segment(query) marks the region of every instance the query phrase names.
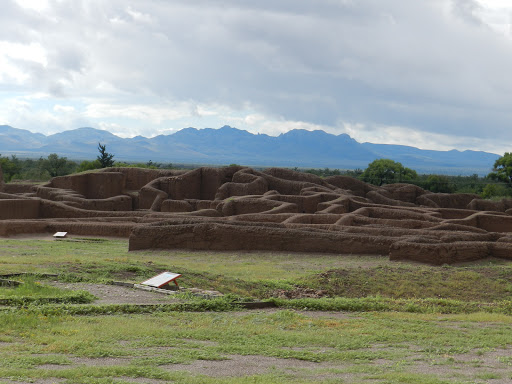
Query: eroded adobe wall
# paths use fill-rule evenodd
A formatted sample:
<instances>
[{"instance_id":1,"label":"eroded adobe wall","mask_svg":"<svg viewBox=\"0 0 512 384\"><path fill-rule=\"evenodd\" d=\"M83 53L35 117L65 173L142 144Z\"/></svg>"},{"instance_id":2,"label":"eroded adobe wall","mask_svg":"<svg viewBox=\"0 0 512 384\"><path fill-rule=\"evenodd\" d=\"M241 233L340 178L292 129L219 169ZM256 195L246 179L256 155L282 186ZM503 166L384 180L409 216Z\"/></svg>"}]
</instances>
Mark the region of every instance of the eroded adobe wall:
<instances>
[{"instance_id":1,"label":"eroded adobe wall","mask_svg":"<svg viewBox=\"0 0 512 384\"><path fill-rule=\"evenodd\" d=\"M468 204L467 208L472 210L483 211L489 211L506 212L507 210L512 208L512 199L503 199L500 201L494 201L479 199L474 199Z\"/></svg>"},{"instance_id":2,"label":"eroded adobe wall","mask_svg":"<svg viewBox=\"0 0 512 384\"><path fill-rule=\"evenodd\" d=\"M200 198L202 200L215 200L217 192L221 186L232 181L235 176L242 167L235 166L231 167L219 168L215 168L205 167L201 168L201 175Z\"/></svg>"},{"instance_id":3,"label":"eroded adobe wall","mask_svg":"<svg viewBox=\"0 0 512 384\"><path fill-rule=\"evenodd\" d=\"M235 173L231 181L225 183L219 187L215 195L215 199L222 200L235 196L259 195L263 195L269 192L269 187L268 182L265 177L247 169L243 169Z\"/></svg>"},{"instance_id":4,"label":"eroded adobe wall","mask_svg":"<svg viewBox=\"0 0 512 384\"><path fill-rule=\"evenodd\" d=\"M505 254L509 245L494 246L509 229L512 216L503 213L495 215L469 209L474 207L491 208L485 204L478 205L478 196L468 194L433 194L415 186L403 184L375 187L350 178L336 177L321 179L313 175L298 174L294 171L275 169L259 172L249 169L241 169L234 174L233 178L220 186L208 209L199 210L185 198L181 200L165 199L161 210L189 217L213 218L214 222L157 225L135 228L130 238L131 250L147 247L212 249L311 250L319 252L357 253L376 252L390 254L391 250L394 259L408 258L433 263L455 262ZM504 203L493 209L503 211L509 207ZM187 174L196 181L200 178L198 172ZM465 242L475 247L462 246ZM401 243L405 238L409 242Z\"/></svg>"},{"instance_id":5,"label":"eroded adobe wall","mask_svg":"<svg viewBox=\"0 0 512 384\"><path fill-rule=\"evenodd\" d=\"M487 257L512 258L512 201L488 202L470 194L434 194L412 185L398 184L376 187L348 177L340 176L325 178L284 169L271 169L261 172L242 167L200 168L189 171L167 171L130 168L113 168L97 172L56 178L44 186L34 186L34 194L27 187L0 193L0 207L8 207L0 212L0 235L35 232L68 231L76 234L106 236L130 236L130 250L154 248L230 250L258 250L389 255L392 260L406 259L437 264L469 261Z\"/></svg>"},{"instance_id":6,"label":"eroded adobe wall","mask_svg":"<svg viewBox=\"0 0 512 384\"><path fill-rule=\"evenodd\" d=\"M32 219L39 218L40 200L32 199L34 200L20 199L0 199L0 220L25 219Z\"/></svg>"},{"instance_id":7,"label":"eroded adobe wall","mask_svg":"<svg viewBox=\"0 0 512 384\"><path fill-rule=\"evenodd\" d=\"M417 198L417 203L421 205L443 208L462 209L466 209L471 202L475 199L479 199L479 196L475 194L468 194L462 193L458 194L438 193L427 193L422 195Z\"/></svg>"},{"instance_id":8,"label":"eroded adobe wall","mask_svg":"<svg viewBox=\"0 0 512 384\"><path fill-rule=\"evenodd\" d=\"M103 199L121 195L125 188L126 176L120 172L91 172L75 175L56 177L51 180L47 185L47 187L65 190L70 190L74 191L88 199Z\"/></svg>"},{"instance_id":9,"label":"eroded adobe wall","mask_svg":"<svg viewBox=\"0 0 512 384\"><path fill-rule=\"evenodd\" d=\"M86 199L72 196L68 196L62 201L66 204L70 206L86 210L107 211L132 211L132 197L125 195L121 195L103 199Z\"/></svg>"},{"instance_id":10,"label":"eroded adobe wall","mask_svg":"<svg viewBox=\"0 0 512 384\"><path fill-rule=\"evenodd\" d=\"M158 189L166 193L170 199L176 200L191 199L201 199L201 179L202 173L201 169L196 169L182 175L162 178L159 179Z\"/></svg>"},{"instance_id":11,"label":"eroded adobe wall","mask_svg":"<svg viewBox=\"0 0 512 384\"><path fill-rule=\"evenodd\" d=\"M158 179L159 183L152 185L167 194L169 199L176 200L190 199L203 200L214 200L218 190L222 185L231 182L234 176L241 167L212 168L208 167L202 167L179 175L175 175L167 177L162 177Z\"/></svg>"},{"instance_id":12,"label":"eroded adobe wall","mask_svg":"<svg viewBox=\"0 0 512 384\"><path fill-rule=\"evenodd\" d=\"M352 195L361 197L365 197L368 192L379 189L377 187L372 185L351 177L345 176L331 176L324 179L328 184L336 186L338 188L348 192Z\"/></svg>"},{"instance_id":13,"label":"eroded adobe wall","mask_svg":"<svg viewBox=\"0 0 512 384\"><path fill-rule=\"evenodd\" d=\"M0 220L0 236L6 237L25 234L29 234L50 233L50 231L47 227L47 223L43 221L31 219L19 220L8 219L10 220Z\"/></svg>"},{"instance_id":14,"label":"eroded adobe wall","mask_svg":"<svg viewBox=\"0 0 512 384\"><path fill-rule=\"evenodd\" d=\"M183 201L184 200L212 200L219 199L218 194L221 189L232 182L234 176L241 167L211 168L205 167L170 176L159 177L141 188L138 198L139 209L149 209L153 211L168 211L173 209L172 203L166 202L162 210L162 204L167 200ZM228 192L222 199L231 195Z\"/></svg>"},{"instance_id":15,"label":"eroded adobe wall","mask_svg":"<svg viewBox=\"0 0 512 384\"><path fill-rule=\"evenodd\" d=\"M257 250L303 252L315 252L353 254L387 254L391 241L385 238L362 235L349 235L333 232L317 232L288 228L284 225L274 224L260 225L262 224L246 225L239 223L203 222L192 223L170 223L144 225L134 228L130 237L129 250L135 250L153 248L177 249L226 250Z\"/></svg>"},{"instance_id":16,"label":"eroded adobe wall","mask_svg":"<svg viewBox=\"0 0 512 384\"><path fill-rule=\"evenodd\" d=\"M124 174L119 172L99 172L95 173L91 173L87 174L87 190L86 197L89 199L107 199L122 195L125 189L126 178Z\"/></svg>"},{"instance_id":17,"label":"eroded adobe wall","mask_svg":"<svg viewBox=\"0 0 512 384\"><path fill-rule=\"evenodd\" d=\"M67 176L53 177L47 184L41 187L48 187L49 191L56 190L66 190L73 191L82 196L86 198L88 187L87 181L88 179L88 173L83 174ZM47 197L50 198L50 196Z\"/></svg>"},{"instance_id":18,"label":"eroded adobe wall","mask_svg":"<svg viewBox=\"0 0 512 384\"><path fill-rule=\"evenodd\" d=\"M0 166L0 192L3 192L5 187L5 185L3 177L3 173L1 165Z\"/></svg>"},{"instance_id":19,"label":"eroded adobe wall","mask_svg":"<svg viewBox=\"0 0 512 384\"><path fill-rule=\"evenodd\" d=\"M60 231L64 231L74 235L100 236L109 237L121 237L128 238L132 230L136 224L132 222L102 222L71 220L18 220L0 221L0 236L9 237L24 234L53 234Z\"/></svg>"},{"instance_id":20,"label":"eroded adobe wall","mask_svg":"<svg viewBox=\"0 0 512 384\"><path fill-rule=\"evenodd\" d=\"M154 180L163 177L168 177L182 174L188 172L181 170L169 170L147 169L127 167L114 167L110 168L105 168L99 172L115 172L122 173L125 177L125 186L126 190L133 191L137 191Z\"/></svg>"},{"instance_id":21,"label":"eroded adobe wall","mask_svg":"<svg viewBox=\"0 0 512 384\"><path fill-rule=\"evenodd\" d=\"M34 190L34 185L32 184L20 183L9 183L4 185L4 189L2 190L6 193L15 194L22 194L26 195L29 194L33 194Z\"/></svg>"},{"instance_id":22,"label":"eroded adobe wall","mask_svg":"<svg viewBox=\"0 0 512 384\"><path fill-rule=\"evenodd\" d=\"M412 240L399 241L391 245L389 254L390 260L410 260L439 265L461 262L473 261L492 256L490 242L459 242L443 243L435 242L429 243L416 241Z\"/></svg>"}]
</instances>

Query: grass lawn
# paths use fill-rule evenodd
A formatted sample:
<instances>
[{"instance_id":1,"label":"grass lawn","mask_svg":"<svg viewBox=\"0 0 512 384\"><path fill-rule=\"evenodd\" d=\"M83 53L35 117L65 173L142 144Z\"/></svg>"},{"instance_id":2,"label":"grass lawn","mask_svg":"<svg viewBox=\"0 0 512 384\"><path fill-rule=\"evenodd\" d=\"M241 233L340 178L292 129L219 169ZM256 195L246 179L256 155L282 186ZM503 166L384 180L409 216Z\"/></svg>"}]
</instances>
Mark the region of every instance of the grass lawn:
<instances>
[{"instance_id":1,"label":"grass lawn","mask_svg":"<svg viewBox=\"0 0 512 384\"><path fill-rule=\"evenodd\" d=\"M0 286L0 383L218 383L496 383L512 383L512 264L504 261L488 260L467 265L434 267L411 263L389 262L386 257L307 254L163 251L145 252L127 252L127 240L71 241L0 239L0 274L27 272L31 274L8 278L25 282L17 287ZM58 281L106 284L112 281L139 282L163 270L181 273L180 286L219 290L228 296L222 299L206 300L183 296L179 304L140 310L131 305L103 306L95 304L93 295L80 290L54 288L42 273L58 274ZM237 301L271 299L278 308L250 311L237 308Z\"/></svg>"}]
</instances>

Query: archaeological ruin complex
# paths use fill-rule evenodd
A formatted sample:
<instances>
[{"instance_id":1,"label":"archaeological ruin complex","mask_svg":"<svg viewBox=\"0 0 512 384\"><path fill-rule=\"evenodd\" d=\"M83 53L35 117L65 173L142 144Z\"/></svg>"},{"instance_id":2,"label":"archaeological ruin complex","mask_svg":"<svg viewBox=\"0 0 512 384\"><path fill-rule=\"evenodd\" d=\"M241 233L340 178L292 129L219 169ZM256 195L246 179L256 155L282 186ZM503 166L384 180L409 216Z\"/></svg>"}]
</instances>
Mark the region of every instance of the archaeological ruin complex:
<instances>
[{"instance_id":1,"label":"archaeological ruin complex","mask_svg":"<svg viewBox=\"0 0 512 384\"><path fill-rule=\"evenodd\" d=\"M323 178L290 170L274 168L260 171L238 166L221 168L204 167L189 171L128 168L112 168L55 178L43 185L0 183L0 236L66 231L73 235L129 237L129 250L153 249L248 250L384 255L393 260L406 259L435 264L452 263L492 257L512 259L512 200L497 202L484 200L473 194L452 194L432 193L413 185L393 184L376 187L350 177L338 176Z\"/></svg>"}]
</instances>

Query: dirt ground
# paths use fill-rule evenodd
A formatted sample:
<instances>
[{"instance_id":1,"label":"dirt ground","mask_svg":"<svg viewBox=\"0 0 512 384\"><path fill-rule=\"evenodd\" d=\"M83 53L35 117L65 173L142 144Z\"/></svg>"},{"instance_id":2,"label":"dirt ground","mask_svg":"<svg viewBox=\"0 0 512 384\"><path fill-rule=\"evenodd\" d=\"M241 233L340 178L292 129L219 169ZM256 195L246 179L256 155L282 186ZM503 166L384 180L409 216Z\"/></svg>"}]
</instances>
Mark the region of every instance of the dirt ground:
<instances>
[{"instance_id":1,"label":"dirt ground","mask_svg":"<svg viewBox=\"0 0 512 384\"><path fill-rule=\"evenodd\" d=\"M170 371L183 371L195 374L222 378L274 373L290 374L301 379L321 382L325 380L341 380L346 383L357 382L376 382L371 376L371 372L365 373L363 365L391 371L398 369L402 372L427 374L440 379L465 383L509 384L512 380L511 349L502 349L485 352L476 352L446 356L434 356L413 346L378 346L372 346L372 350L392 353L394 348L407 349L408 357L398 362L384 358L356 363L340 362L326 362L318 363L294 359L288 359L260 356L225 355L225 360L196 360L189 364L168 364L160 367ZM169 303L175 300L172 295L167 295L120 286L82 283L65 283L53 281L48 283L57 287L75 290L86 290L99 298L94 304L154 304ZM72 364L68 365L45 364L38 368L46 370L59 370L85 366L117 366L130 364L130 358L83 358L68 356ZM297 311L304 315L319 318L355 318L357 314L339 312ZM119 377L121 381L135 383L164 384L161 380L129 378ZM164 351L148 349L145 354L149 357L174 353L172 347ZM38 384L49 384L63 382L58 379L45 379L32 382ZM274 312L280 309L259 309L258 312ZM0 380L0 383L14 384L19 382ZM247 313L247 311L231 313L235 316Z\"/></svg>"},{"instance_id":2,"label":"dirt ground","mask_svg":"<svg viewBox=\"0 0 512 384\"><path fill-rule=\"evenodd\" d=\"M83 283L65 283L54 281L45 282L45 283L59 288L74 290L82 290L87 291L98 298L94 303L99 305L114 304L168 304L176 301L173 295L159 293L121 286Z\"/></svg>"},{"instance_id":3,"label":"dirt ground","mask_svg":"<svg viewBox=\"0 0 512 384\"><path fill-rule=\"evenodd\" d=\"M425 374L443 381L470 384L507 384L511 383L512 367L510 360L512 349L502 349L481 353L473 352L448 356L432 356L413 345L398 345L394 346L376 346L371 348L390 353L396 348L406 349L411 353L400 362L383 358L370 361L352 362L314 362L255 355L244 356L238 355L225 355L223 360L197 360L187 364L167 364L160 366L161 369L172 372L186 372L196 375L203 375L220 378L232 378L273 373L294 376L299 381L323 382L327 380L340 380L344 383L379 383L392 381L381 381L373 375L397 372L415 374ZM37 367L42 371L59 371L74 368L93 366L113 367L130 365L132 358L90 358L67 356L71 363L65 365L44 364ZM149 348L143 348L144 356L149 357L172 355L174 348ZM162 384L167 381L142 378L117 377L121 382L155 384ZM64 382L61 378L32 380L32 384L56 384ZM1 384L29 384L25 382L0 379ZM331 317L332 313L321 313L315 312L315 316Z\"/></svg>"},{"instance_id":4,"label":"dirt ground","mask_svg":"<svg viewBox=\"0 0 512 384\"><path fill-rule=\"evenodd\" d=\"M412 346L404 346L412 351L404 361L381 359L356 364L344 362L317 363L294 359L288 359L260 356L225 355L225 360L211 361L198 359L190 364L168 364L160 367L169 371L184 371L192 374L223 378L272 373L290 374L300 379L321 382L327 380L341 380L345 383L375 383L380 381L371 378L371 374L360 370L362 365L382 368L391 372L399 367L404 372L425 374L452 382L471 383L508 384L512 382L512 349L502 349L481 353L471 352L464 354L441 357L433 357L426 352L417 350ZM98 305L115 304L167 304L177 300L173 296L121 286L84 283L66 283L55 281L44 281L47 284L66 289L88 291L99 299L92 303ZM67 365L46 364L37 367L43 371L65 369L90 366L118 366L130 364L130 359L122 358L82 358L68 356L71 363ZM325 318L336 318L357 317L357 314L338 312L313 312L299 311L306 316ZM119 377L118 380L129 383L162 384L166 381L152 379ZM30 381L34 384L60 384L66 380L55 378L46 378ZM43 235L29 235L13 237L17 238L56 241L50 234ZM24 384L24 382L0 379L0 384ZM383 352L392 351L394 347L386 346L373 346ZM322 292L309 292L313 298L322 296ZM157 356L162 354L147 350L148 356ZM266 309L257 311L272 312L279 311L279 309ZM164 353L172 354L171 348Z\"/></svg>"}]
</instances>

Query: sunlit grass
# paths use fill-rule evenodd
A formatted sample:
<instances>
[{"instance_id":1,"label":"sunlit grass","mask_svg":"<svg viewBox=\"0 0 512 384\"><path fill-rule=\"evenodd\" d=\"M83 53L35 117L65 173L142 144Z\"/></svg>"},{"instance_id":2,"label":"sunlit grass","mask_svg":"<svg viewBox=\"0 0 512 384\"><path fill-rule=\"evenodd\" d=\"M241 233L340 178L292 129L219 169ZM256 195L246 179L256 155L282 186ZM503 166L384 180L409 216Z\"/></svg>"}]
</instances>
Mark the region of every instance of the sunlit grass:
<instances>
[{"instance_id":1,"label":"sunlit grass","mask_svg":"<svg viewBox=\"0 0 512 384\"><path fill-rule=\"evenodd\" d=\"M509 330L511 318L505 323L497 322L491 325L484 325L475 321L466 321L463 328L453 326L461 325L457 316L445 315L442 322L430 321L436 317L423 315L390 313L373 313L350 315L340 319L327 316L316 317L291 311L277 311L273 313L250 312L233 315L229 313L175 313L122 316L45 316L21 312L14 314L0 314L0 321L6 334L21 343L2 345L3 352L62 353L92 358L103 357L139 357L144 355L144 349L156 347L178 348L183 351L173 351L173 356L181 361L196 358L187 355L194 351L208 359L219 359L223 353L250 354L302 359L312 361L331 361L351 359L370 360L386 356L377 349L366 350L373 345L387 345L409 350L412 346L433 353L457 353L480 349L503 348L512 343L512 334ZM488 314L488 319L496 318Z\"/></svg>"},{"instance_id":2,"label":"sunlit grass","mask_svg":"<svg viewBox=\"0 0 512 384\"><path fill-rule=\"evenodd\" d=\"M125 239L83 242L69 241L1 239L0 244L0 267L3 272L59 273L59 279L69 281L108 282L113 281L140 282L164 270L182 273L181 283L185 286L220 290L221 292L262 298L271 296L276 289L290 290L296 287L308 288L325 291L323 295L334 297L355 297L378 296L397 298L440 298L484 302L512 300L512 262L492 259L459 266L431 266L405 262L391 262L384 256L368 256L313 254L296 254L273 252L221 252L166 250L128 252L128 243Z\"/></svg>"},{"instance_id":3,"label":"sunlit grass","mask_svg":"<svg viewBox=\"0 0 512 384\"><path fill-rule=\"evenodd\" d=\"M291 279L307 276L314 273L349 265L359 266L370 265L375 266L389 263L386 257L370 256L348 256L317 254L300 254L257 252L237 252L177 251L173 250L128 252L128 241L123 239L100 242L84 242L41 240L20 240L0 239L0 264L5 272L56 272L64 270L71 265L75 267L96 265L100 266L113 264L139 266L148 265L152 267L163 268L171 267L223 275L249 281Z\"/></svg>"},{"instance_id":4,"label":"sunlit grass","mask_svg":"<svg viewBox=\"0 0 512 384\"><path fill-rule=\"evenodd\" d=\"M175 313L123 316L44 316L28 313L0 314L0 321L4 334L0 348L0 377L44 377L45 372L38 369L41 364L62 365L63 369L51 371L53 377L77 378L85 372L92 377L114 377L118 376L156 378L167 380L178 377L191 379L194 375L165 371L161 366L186 363L196 360L221 360L233 355L255 355L333 364L331 371L358 374L374 383L380 380L396 380L408 378L414 383L441 383L446 379L414 373L414 361L438 361L451 367L456 361L448 357L457 355L485 353L496 348L506 348L512 344L512 335L509 331L512 317L488 314L483 318L491 323L481 324L481 314L464 319L457 315L430 315L395 313L371 313L345 316L341 318L325 315L320 317L288 311L278 311L273 313L251 312L233 314L227 313ZM115 367L89 366L80 368L73 365L74 358L102 359L107 357L121 359ZM279 375L257 375L261 378L272 378L272 382L288 382L290 377ZM489 369L484 368L475 373L476 377L491 379ZM405 363L383 366L373 364L379 359ZM211 382L231 382L228 377ZM300 370L293 375L300 377Z\"/></svg>"},{"instance_id":5,"label":"sunlit grass","mask_svg":"<svg viewBox=\"0 0 512 384\"><path fill-rule=\"evenodd\" d=\"M84 291L75 291L57 288L36 281L34 277L29 276L25 276L22 280L20 285L13 287L0 287L0 305L19 305L17 306L32 304L59 303L90 303L96 298L89 293Z\"/></svg>"},{"instance_id":6,"label":"sunlit grass","mask_svg":"<svg viewBox=\"0 0 512 384\"><path fill-rule=\"evenodd\" d=\"M504 351L494 362L508 368L511 363L506 351L512 344L511 262L499 260L486 260L466 265L435 267L411 263L392 263L382 256L353 256L256 252L218 252L158 251L128 252L127 240L86 241L0 240L0 273L32 273L12 278L25 282L20 287L0 287L0 299L22 300L5 307L0 311L0 381L63 380L67 383L128 383L134 380L188 383L379 383L407 383L430 384L482 382L510 378L509 373L495 373L487 366L477 364L483 356L495 350ZM114 281L139 282L163 270L183 273L180 286L212 289L251 298L269 298L276 290L293 291L299 289L323 290L333 297L274 300L281 307L269 312L232 312L240 298L233 295L217 300L200 300L184 296L176 303L153 308L126 304L115 305L73 304L81 293L49 287L43 273L57 273L57 280L107 283ZM221 361L234 355L290 359L319 364L317 368L282 370L276 368L252 376L219 378L168 369L176 364L188 364L198 360ZM446 374L414 371L418 363L454 371ZM112 367L94 363L106 358L118 360ZM305 309L337 311L333 314L296 311ZM466 355L466 362L457 359Z\"/></svg>"}]
</instances>

